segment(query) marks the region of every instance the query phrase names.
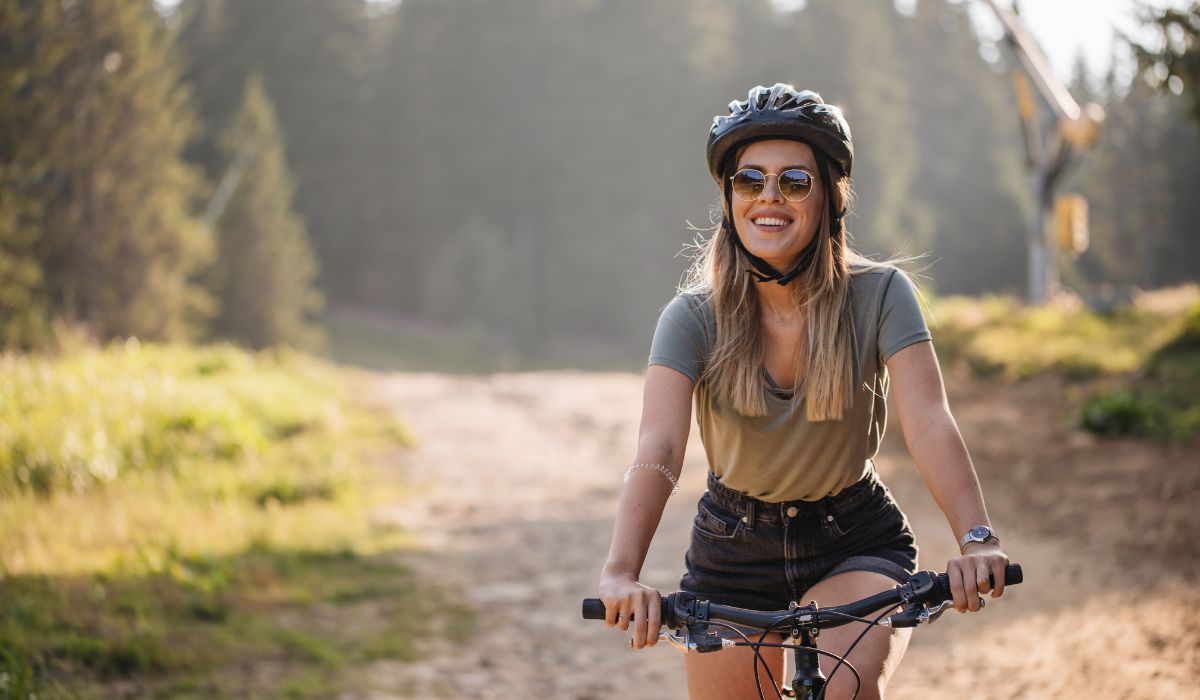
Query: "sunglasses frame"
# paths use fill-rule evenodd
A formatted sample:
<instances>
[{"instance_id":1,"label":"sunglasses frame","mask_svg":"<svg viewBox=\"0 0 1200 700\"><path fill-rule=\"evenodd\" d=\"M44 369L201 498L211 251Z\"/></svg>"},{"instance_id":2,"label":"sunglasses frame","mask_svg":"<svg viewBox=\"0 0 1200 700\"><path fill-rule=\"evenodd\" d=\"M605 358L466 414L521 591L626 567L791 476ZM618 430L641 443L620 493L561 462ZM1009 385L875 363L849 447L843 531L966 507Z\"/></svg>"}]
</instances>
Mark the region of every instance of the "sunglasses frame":
<instances>
[{"instance_id":1,"label":"sunglasses frame","mask_svg":"<svg viewBox=\"0 0 1200 700\"><path fill-rule=\"evenodd\" d=\"M737 193L737 188L731 185L731 190L734 196L743 201L753 201L758 199L772 177L776 177L777 188L781 196L786 200L793 203L803 202L810 196L814 188L815 176L803 168L789 168L779 173L766 173L756 168L741 168L730 176L731 184L739 174L746 172L755 172L763 176L762 189L752 197L744 197ZM808 177L810 185L804 195L797 199L788 196L778 184L780 178L785 174L790 172L802 172Z\"/></svg>"}]
</instances>

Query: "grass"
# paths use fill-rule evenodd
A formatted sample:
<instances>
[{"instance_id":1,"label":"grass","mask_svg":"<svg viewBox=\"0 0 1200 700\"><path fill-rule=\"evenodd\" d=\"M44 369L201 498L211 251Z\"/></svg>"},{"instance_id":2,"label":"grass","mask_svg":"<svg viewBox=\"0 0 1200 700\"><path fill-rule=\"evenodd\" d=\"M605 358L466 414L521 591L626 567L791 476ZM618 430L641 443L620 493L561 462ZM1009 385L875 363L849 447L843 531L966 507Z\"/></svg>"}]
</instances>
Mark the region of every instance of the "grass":
<instances>
[{"instance_id":1,"label":"grass","mask_svg":"<svg viewBox=\"0 0 1200 700\"><path fill-rule=\"evenodd\" d=\"M285 351L249 353L230 347L188 348L123 343L50 357L0 357L0 672L0 698L91 697L117 695L188 697L328 697L355 687L354 666L385 658L410 661L418 654L414 639L458 629L467 611L402 565L394 552L414 546L406 533L370 519L377 506L401 502L408 496L381 457L412 442L388 412L352 397L349 375L331 365Z\"/></svg>"},{"instance_id":2,"label":"grass","mask_svg":"<svg viewBox=\"0 0 1200 700\"><path fill-rule=\"evenodd\" d=\"M1039 375L1054 374L1084 385L1087 396L1079 410L1079 426L1102 435L1129 435L1169 442L1184 442L1200 437L1200 410L1194 397L1200 393L1200 305L1195 287L1177 289L1107 314L1062 306L1026 307L1013 299L1001 297L940 299L933 304L933 334L939 357L946 366L963 366L977 376L1004 381L1017 381ZM1094 384L1106 387L1098 390L1090 387Z\"/></svg>"},{"instance_id":3,"label":"grass","mask_svg":"<svg viewBox=\"0 0 1200 700\"><path fill-rule=\"evenodd\" d=\"M1183 325L1183 312L1142 311L1132 307L1110 314L1102 314L1080 309L1050 306L1028 307L1009 297L987 297L979 298L949 297L933 303L933 333L940 357L946 364L963 363L977 376L1017 380L1049 372L1061 374L1071 379L1086 379L1135 371L1157 349L1173 338Z\"/></svg>"}]
</instances>

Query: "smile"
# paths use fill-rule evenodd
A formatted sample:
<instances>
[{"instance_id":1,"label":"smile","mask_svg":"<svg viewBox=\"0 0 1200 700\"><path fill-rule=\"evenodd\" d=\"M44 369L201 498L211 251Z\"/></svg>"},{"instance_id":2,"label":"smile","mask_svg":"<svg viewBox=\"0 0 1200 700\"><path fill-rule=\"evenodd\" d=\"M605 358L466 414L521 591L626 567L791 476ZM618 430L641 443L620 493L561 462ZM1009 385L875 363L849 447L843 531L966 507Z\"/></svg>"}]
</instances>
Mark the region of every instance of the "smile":
<instances>
[{"instance_id":1,"label":"smile","mask_svg":"<svg viewBox=\"0 0 1200 700\"><path fill-rule=\"evenodd\" d=\"M757 227L767 229L776 229L783 228L791 224L793 220L777 217L758 217L751 220Z\"/></svg>"}]
</instances>

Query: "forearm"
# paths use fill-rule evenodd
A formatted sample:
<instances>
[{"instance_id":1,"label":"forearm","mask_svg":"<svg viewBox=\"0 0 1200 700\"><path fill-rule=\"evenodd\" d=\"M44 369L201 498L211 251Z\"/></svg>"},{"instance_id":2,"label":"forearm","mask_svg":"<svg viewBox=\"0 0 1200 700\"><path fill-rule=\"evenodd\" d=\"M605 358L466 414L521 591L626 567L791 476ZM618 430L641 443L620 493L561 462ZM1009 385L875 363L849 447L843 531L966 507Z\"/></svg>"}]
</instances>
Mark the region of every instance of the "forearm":
<instances>
[{"instance_id":1,"label":"forearm","mask_svg":"<svg viewBox=\"0 0 1200 700\"><path fill-rule=\"evenodd\" d=\"M652 539L660 521L666 502L672 491L672 484L660 471L650 468L633 469L625 485L619 502L609 554L603 569L603 575L624 575L636 580L639 576ZM640 449L634 464L663 464L678 478L682 462L682 455L675 457L667 450L650 450Z\"/></svg>"},{"instance_id":2,"label":"forearm","mask_svg":"<svg viewBox=\"0 0 1200 700\"><path fill-rule=\"evenodd\" d=\"M965 444L949 409L944 404L940 407L927 410L905 433L906 443L927 487L934 499L945 515L956 542L971 528L978 525L990 525L978 479Z\"/></svg>"}]
</instances>

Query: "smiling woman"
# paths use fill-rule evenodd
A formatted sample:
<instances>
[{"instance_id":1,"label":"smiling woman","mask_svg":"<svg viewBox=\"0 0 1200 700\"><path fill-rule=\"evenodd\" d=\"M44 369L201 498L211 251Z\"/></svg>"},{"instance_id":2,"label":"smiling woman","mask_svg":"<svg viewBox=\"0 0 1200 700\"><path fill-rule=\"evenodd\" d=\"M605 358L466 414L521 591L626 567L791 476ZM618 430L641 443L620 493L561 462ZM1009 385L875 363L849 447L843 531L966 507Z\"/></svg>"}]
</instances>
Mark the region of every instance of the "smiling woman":
<instances>
[{"instance_id":1,"label":"smiling woman","mask_svg":"<svg viewBox=\"0 0 1200 700\"><path fill-rule=\"evenodd\" d=\"M655 645L660 620L659 592L638 581L648 546L682 467L693 403L709 466L708 489L700 499L680 588L710 602L757 610L780 610L812 600L825 607L872 595L906 581L917 569L917 548L908 520L879 478L873 461L886 423L889 386L913 457L964 553L946 564L957 609L979 611L981 593L1001 594L1002 584L993 590L988 575L1001 582L1007 560L991 530L973 467L946 403L941 377L913 285L894 266L868 261L849 248L845 223L854 153L849 129L839 110L813 93L778 84L755 89L712 122L707 147L709 170L722 192L723 220L703 246L686 287L664 308L651 345L638 447L619 506L611 548L598 585L609 625L631 630L634 648ZM844 627L823 631L817 644L825 650L844 654L863 679L861 698L879 698L907 645L907 631L873 628L855 643L859 630ZM688 687L692 698L758 698L749 650L687 656ZM850 698L855 682L823 662L828 698ZM762 652L778 677L783 652Z\"/></svg>"}]
</instances>

